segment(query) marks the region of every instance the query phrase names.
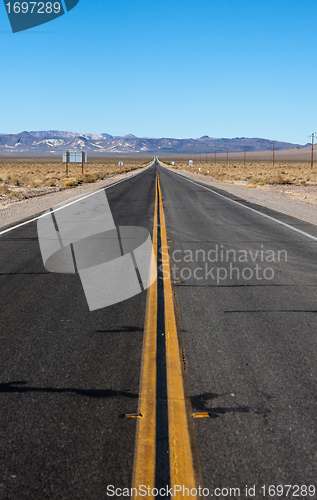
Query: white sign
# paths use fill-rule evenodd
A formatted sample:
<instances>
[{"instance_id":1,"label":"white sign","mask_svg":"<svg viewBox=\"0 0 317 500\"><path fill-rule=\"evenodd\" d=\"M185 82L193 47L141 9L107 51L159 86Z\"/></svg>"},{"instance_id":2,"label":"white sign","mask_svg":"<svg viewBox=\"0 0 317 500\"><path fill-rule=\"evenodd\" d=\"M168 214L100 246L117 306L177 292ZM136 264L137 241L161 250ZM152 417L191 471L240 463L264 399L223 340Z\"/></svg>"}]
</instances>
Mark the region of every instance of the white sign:
<instances>
[{"instance_id":1,"label":"white sign","mask_svg":"<svg viewBox=\"0 0 317 500\"><path fill-rule=\"evenodd\" d=\"M189 166L193 166L193 160L189 160Z\"/></svg>"},{"instance_id":2,"label":"white sign","mask_svg":"<svg viewBox=\"0 0 317 500\"><path fill-rule=\"evenodd\" d=\"M66 162L71 163L82 163L82 161L85 163L87 163L87 153L83 152L74 151L70 151L68 152L63 152L63 162L66 163Z\"/></svg>"},{"instance_id":3,"label":"white sign","mask_svg":"<svg viewBox=\"0 0 317 500\"><path fill-rule=\"evenodd\" d=\"M118 165L121 167L122 165L123 167L123 162L119 161Z\"/></svg>"}]
</instances>

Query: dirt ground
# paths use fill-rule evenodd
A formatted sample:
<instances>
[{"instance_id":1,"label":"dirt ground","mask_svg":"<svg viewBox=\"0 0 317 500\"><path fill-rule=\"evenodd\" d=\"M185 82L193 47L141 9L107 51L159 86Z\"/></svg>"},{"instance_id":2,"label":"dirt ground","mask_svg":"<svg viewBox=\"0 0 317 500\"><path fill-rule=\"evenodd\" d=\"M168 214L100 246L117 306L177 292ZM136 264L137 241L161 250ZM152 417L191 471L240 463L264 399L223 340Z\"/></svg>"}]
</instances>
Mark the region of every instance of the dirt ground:
<instances>
[{"instance_id":1,"label":"dirt ground","mask_svg":"<svg viewBox=\"0 0 317 500\"><path fill-rule=\"evenodd\" d=\"M115 157L104 157L102 158L91 158L87 164L84 164L83 173L81 164L69 164L68 173L66 173L66 165L62 163L60 159L40 158L0 158L0 208L12 203L18 201L44 195L50 193L60 191L66 188L78 186L84 184L88 184L105 179L116 174L128 172L139 168L148 164L152 157L147 158L143 157L127 157L121 158ZM117 165L121 159L123 163L123 167Z\"/></svg>"},{"instance_id":2,"label":"dirt ground","mask_svg":"<svg viewBox=\"0 0 317 500\"><path fill-rule=\"evenodd\" d=\"M244 183L250 187L256 186L273 185L293 185L308 186L317 184L317 163L312 170L310 163L293 161L289 162L283 161L275 162L274 167L272 162L262 161L243 162L243 161L218 162L212 161L194 161L193 166L189 166L188 161L180 160L175 160L173 168L212 177L214 179L229 182L240 182ZM171 164L164 161L165 164Z\"/></svg>"}]
</instances>

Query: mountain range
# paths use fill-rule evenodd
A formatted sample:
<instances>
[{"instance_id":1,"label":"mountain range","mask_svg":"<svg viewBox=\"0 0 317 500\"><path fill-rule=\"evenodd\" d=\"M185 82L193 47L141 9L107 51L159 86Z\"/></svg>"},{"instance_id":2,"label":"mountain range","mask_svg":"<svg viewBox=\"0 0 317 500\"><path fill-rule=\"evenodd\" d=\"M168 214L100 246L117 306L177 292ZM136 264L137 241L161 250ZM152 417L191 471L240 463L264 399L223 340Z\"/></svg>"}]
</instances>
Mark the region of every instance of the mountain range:
<instances>
[{"instance_id":1,"label":"mountain range","mask_svg":"<svg viewBox=\"0 0 317 500\"><path fill-rule=\"evenodd\" d=\"M54 130L47 131L26 131L16 134L0 134L0 155L4 156L11 155L56 155L68 150L83 150L90 154L97 155L122 153L127 154L198 154L209 153L237 152L250 151L263 151L272 150L273 141L268 139L239 137L235 138L212 138L207 135L196 139L154 138L143 137L139 138L131 134L123 136L115 136L105 133L100 134L69 132ZM283 150L293 148L303 148L309 145L304 145L275 141L275 150Z\"/></svg>"}]
</instances>

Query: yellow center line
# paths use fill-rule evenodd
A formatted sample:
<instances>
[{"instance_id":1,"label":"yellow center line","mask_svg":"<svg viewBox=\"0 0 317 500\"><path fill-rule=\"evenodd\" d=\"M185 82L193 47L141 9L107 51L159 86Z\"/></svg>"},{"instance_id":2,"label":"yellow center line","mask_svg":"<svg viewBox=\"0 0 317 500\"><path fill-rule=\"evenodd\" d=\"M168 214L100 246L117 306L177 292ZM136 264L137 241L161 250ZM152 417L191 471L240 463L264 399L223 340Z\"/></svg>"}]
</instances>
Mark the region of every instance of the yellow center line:
<instances>
[{"instance_id":1,"label":"yellow center line","mask_svg":"<svg viewBox=\"0 0 317 500\"><path fill-rule=\"evenodd\" d=\"M196 485L192 451L187 416L181 361L174 306L170 270L169 260L165 252L162 255L165 312L166 354L167 378L168 406L169 443L170 455L170 467L171 487L181 486L190 490L195 489ZM160 185L158 180L160 216L161 243L162 249L167 249L167 239L165 218L162 201L162 197ZM173 498L183 498L182 492L178 492ZM191 495L192 500L198 497Z\"/></svg>"},{"instance_id":2,"label":"yellow center line","mask_svg":"<svg viewBox=\"0 0 317 500\"><path fill-rule=\"evenodd\" d=\"M168 249L165 219L162 201L162 197L158 174L156 178L156 192L153 237L153 244L155 255L155 265L157 265L158 245L158 231L160 230L162 253L162 262L164 297L167 390L168 406L168 423L169 445L170 487L175 488L173 498L179 499L183 497L182 491L178 492L176 486L192 490L196 488L196 484L185 397L181 360L173 299L169 260L168 255L164 252ZM158 310L157 281L148 290L144 332L139 403L136 440L132 486L135 492L144 484L151 492L155 487L156 433L156 378L157 324ZM159 207L160 228L158 228L158 205ZM142 497L149 499L154 497L149 494ZM131 499L139 498L135 493ZM194 499L198 497L191 494L190 498Z\"/></svg>"}]
</instances>

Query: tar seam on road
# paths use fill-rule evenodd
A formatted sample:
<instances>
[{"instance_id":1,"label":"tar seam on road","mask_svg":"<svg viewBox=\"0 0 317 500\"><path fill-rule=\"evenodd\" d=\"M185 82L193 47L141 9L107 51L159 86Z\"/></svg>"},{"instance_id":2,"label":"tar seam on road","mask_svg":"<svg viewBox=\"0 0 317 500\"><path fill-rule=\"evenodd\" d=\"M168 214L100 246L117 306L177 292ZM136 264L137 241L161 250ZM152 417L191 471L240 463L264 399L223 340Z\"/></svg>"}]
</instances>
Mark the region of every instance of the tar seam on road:
<instances>
[{"instance_id":1,"label":"tar seam on road","mask_svg":"<svg viewBox=\"0 0 317 500\"><path fill-rule=\"evenodd\" d=\"M202 188L207 190L216 195L241 207L260 215L285 227L294 231L314 241L317 241L317 237L316 237L297 228L281 221L264 213L243 204L226 196L221 194L216 191L201 184L191 180L184 176L182 176L185 180ZM175 175L180 175L174 172L173 172ZM162 167L165 168L167 167Z\"/></svg>"},{"instance_id":2,"label":"tar seam on road","mask_svg":"<svg viewBox=\"0 0 317 500\"><path fill-rule=\"evenodd\" d=\"M168 406L167 379L166 350L165 313L162 253L158 249L157 254L157 345L156 368L157 377L156 384L156 455L155 478L155 487L159 490L170 483L169 450ZM157 219L157 248L162 249L161 232L161 199L159 191L159 179L157 178Z\"/></svg>"},{"instance_id":3,"label":"tar seam on road","mask_svg":"<svg viewBox=\"0 0 317 500\"><path fill-rule=\"evenodd\" d=\"M158 174L156 180L156 192L153 237L153 242L158 270L158 280L148 290L141 372L139 407L140 418L138 419L137 428L132 487L136 490L143 484L151 489L169 486L172 488L179 485L190 490L197 488L189 429L179 345L173 299L169 260L161 250L167 248L167 239L164 212ZM183 498L182 492L175 494L175 498ZM150 494L144 498L154 498ZM131 498L136 499L137 494ZM194 500L197 496L191 496Z\"/></svg>"}]
</instances>

